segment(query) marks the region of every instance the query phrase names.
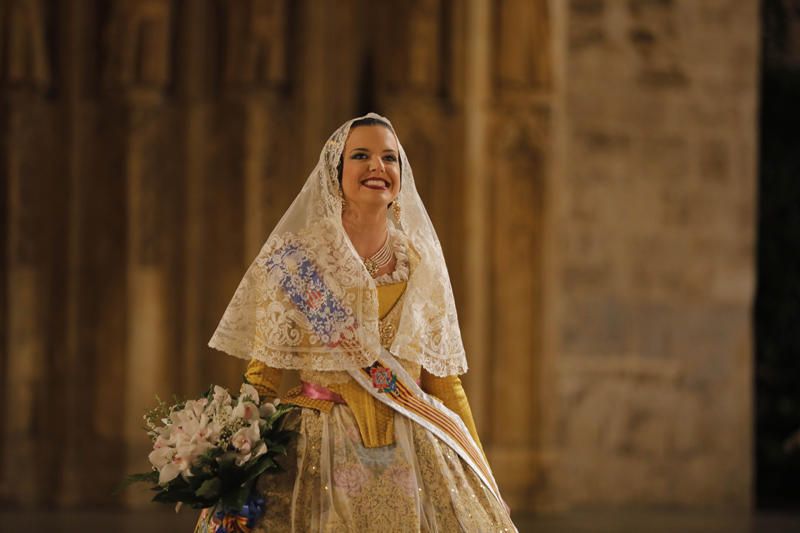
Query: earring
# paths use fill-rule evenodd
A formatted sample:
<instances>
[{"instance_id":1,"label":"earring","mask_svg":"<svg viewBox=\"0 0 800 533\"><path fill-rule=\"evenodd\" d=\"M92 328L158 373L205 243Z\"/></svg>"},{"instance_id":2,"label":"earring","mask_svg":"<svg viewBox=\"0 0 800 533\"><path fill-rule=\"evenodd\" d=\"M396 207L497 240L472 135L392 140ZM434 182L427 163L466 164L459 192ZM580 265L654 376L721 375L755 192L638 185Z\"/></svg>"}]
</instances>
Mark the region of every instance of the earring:
<instances>
[{"instance_id":1,"label":"earring","mask_svg":"<svg viewBox=\"0 0 800 533\"><path fill-rule=\"evenodd\" d=\"M392 205L392 209L394 217L397 223L400 224L401 216L401 208L398 200L395 200Z\"/></svg>"},{"instance_id":2,"label":"earring","mask_svg":"<svg viewBox=\"0 0 800 533\"><path fill-rule=\"evenodd\" d=\"M344 211L346 207L347 203L344 196L343 191L341 187L339 187L338 189L338 193L339 199L340 197L342 211Z\"/></svg>"}]
</instances>

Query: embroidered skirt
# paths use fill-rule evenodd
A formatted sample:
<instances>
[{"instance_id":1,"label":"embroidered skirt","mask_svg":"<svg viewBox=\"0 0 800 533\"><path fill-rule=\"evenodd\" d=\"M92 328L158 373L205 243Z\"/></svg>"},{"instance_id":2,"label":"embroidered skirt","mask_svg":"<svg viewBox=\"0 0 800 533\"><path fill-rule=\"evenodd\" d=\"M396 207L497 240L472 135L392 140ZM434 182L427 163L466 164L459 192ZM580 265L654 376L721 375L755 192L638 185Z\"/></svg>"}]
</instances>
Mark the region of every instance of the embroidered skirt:
<instances>
[{"instance_id":1,"label":"embroidered skirt","mask_svg":"<svg viewBox=\"0 0 800 533\"><path fill-rule=\"evenodd\" d=\"M348 405L335 405L329 414L302 407L286 415L286 427L299 432L288 455L281 458L282 472L263 474L256 485L266 501L266 511L253 531L258 533L299 532L477 532L516 531L505 509L482 484L469 467L445 444L424 428L399 414L394 415L395 443L375 448L363 448L358 426ZM210 512L202 511L194 533L214 533L208 524Z\"/></svg>"}]
</instances>

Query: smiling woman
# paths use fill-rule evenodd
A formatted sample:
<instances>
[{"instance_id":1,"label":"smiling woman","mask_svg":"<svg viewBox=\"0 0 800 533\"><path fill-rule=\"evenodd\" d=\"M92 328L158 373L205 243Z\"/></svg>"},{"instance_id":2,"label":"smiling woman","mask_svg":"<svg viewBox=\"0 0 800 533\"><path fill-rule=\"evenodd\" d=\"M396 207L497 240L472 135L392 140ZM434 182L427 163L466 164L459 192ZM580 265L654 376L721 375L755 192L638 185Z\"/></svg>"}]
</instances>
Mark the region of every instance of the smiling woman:
<instances>
[{"instance_id":1,"label":"smiling woman","mask_svg":"<svg viewBox=\"0 0 800 533\"><path fill-rule=\"evenodd\" d=\"M338 179L344 200L342 215L342 222L354 247L363 260L370 274L385 274L395 269L394 255L390 253L392 246L386 218L386 210L394 201L399 193L401 185L401 173L397 140L393 131L386 122L371 117L354 122L344 148L338 172Z\"/></svg>"},{"instance_id":2,"label":"smiling woman","mask_svg":"<svg viewBox=\"0 0 800 533\"><path fill-rule=\"evenodd\" d=\"M297 435L280 472L261 475L257 487L266 502L266 513L258 520L255 531L515 531L479 439L459 376L468 370L450 283L440 244L415 187L412 171L392 126L385 118L372 114L345 123L329 139L312 174L247 271L209 344L249 362L245 378L266 398L275 398L284 369L298 369L302 385L288 392L280 401L297 406L284 420ZM206 509L198 521L196 532L216 531L215 512Z\"/></svg>"}]
</instances>

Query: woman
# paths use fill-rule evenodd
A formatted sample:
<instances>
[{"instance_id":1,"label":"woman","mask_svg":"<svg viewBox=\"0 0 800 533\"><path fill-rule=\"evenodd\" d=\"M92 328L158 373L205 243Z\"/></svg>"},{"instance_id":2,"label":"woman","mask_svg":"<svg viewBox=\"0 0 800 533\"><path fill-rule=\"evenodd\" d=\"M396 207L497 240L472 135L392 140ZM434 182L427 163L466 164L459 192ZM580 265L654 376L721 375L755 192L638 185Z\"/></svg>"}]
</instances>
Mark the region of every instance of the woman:
<instances>
[{"instance_id":1,"label":"woman","mask_svg":"<svg viewBox=\"0 0 800 533\"><path fill-rule=\"evenodd\" d=\"M283 472L263 475L257 484L267 503L256 531L439 531L516 531L482 450L471 412L458 375L468 370L450 284L440 244L415 187L411 169L389 120L372 113L345 123L327 140L316 168L247 271L208 345L249 361L245 377L266 398L275 398L284 369L298 369L302 385L288 392L280 401L300 407L286 416L286 427L297 431L297 438L283 464ZM196 531L209 531L206 513L202 514Z\"/></svg>"}]
</instances>

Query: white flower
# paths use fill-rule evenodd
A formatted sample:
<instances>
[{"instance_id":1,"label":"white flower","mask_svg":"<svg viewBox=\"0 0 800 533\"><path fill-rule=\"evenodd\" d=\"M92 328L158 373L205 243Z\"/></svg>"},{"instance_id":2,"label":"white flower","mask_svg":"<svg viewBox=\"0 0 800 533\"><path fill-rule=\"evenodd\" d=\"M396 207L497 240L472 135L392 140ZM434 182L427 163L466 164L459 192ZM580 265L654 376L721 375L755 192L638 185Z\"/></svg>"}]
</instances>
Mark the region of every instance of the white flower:
<instances>
[{"instance_id":1,"label":"white flower","mask_svg":"<svg viewBox=\"0 0 800 533\"><path fill-rule=\"evenodd\" d=\"M183 410L192 414L195 418L199 418L203 413L205 409L208 402L207 398L202 398L198 400L190 400L186 402Z\"/></svg>"},{"instance_id":2,"label":"white flower","mask_svg":"<svg viewBox=\"0 0 800 533\"><path fill-rule=\"evenodd\" d=\"M163 485L168 483L180 474L185 478L191 477L191 468L199 456L213 448L219 436L220 430L217 424L212 423L208 416L203 413L197 419L196 412L200 405L193 405L184 410L173 412L170 416L172 422L163 428L159 428L159 433L148 457L151 463L159 472L159 483Z\"/></svg>"},{"instance_id":3,"label":"white flower","mask_svg":"<svg viewBox=\"0 0 800 533\"><path fill-rule=\"evenodd\" d=\"M161 485L165 485L177 477L180 472L180 468L177 462L170 462L161 469L159 473L159 479L158 483Z\"/></svg>"},{"instance_id":4,"label":"white flower","mask_svg":"<svg viewBox=\"0 0 800 533\"><path fill-rule=\"evenodd\" d=\"M240 393L239 398L241 402L246 399L256 404L260 403L259 402L259 395L257 390L252 385L247 383L243 383L240 388Z\"/></svg>"},{"instance_id":5,"label":"white flower","mask_svg":"<svg viewBox=\"0 0 800 533\"><path fill-rule=\"evenodd\" d=\"M260 433L258 420L254 420L249 426L240 429L231 437L231 443L237 451L236 465L241 465L253 458L260 456L267 451L266 444L260 440Z\"/></svg>"},{"instance_id":6,"label":"white flower","mask_svg":"<svg viewBox=\"0 0 800 533\"><path fill-rule=\"evenodd\" d=\"M221 405L231 405L232 400L227 390L222 387L215 385L214 390L212 402Z\"/></svg>"},{"instance_id":7,"label":"white flower","mask_svg":"<svg viewBox=\"0 0 800 533\"><path fill-rule=\"evenodd\" d=\"M191 467L195 462L197 458L209 449L213 447L210 443L204 440L198 440L194 438L187 441L181 442L177 448L177 451L172 461L177 462L179 469L179 473L185 478L191 477Z\"/></svg>"},{"instance_id":8,"label":"white flower","mask_svg":"<svg viewBox=\"0 0 800 533\"><path fill-rule=\"evenodd\" d=\"M172 459L177 451L173 448L168 446L163 446L154 449L149 455L148 458L151 464L159 470L160 470L168 463L173 460Z\"/></svg>"},{"instance_id":9,"label":"white flower","mask_svg":"<svg viewBox=\"0 0 800 533\"><path fill-rule=\"evenodd\" d=\"M201 440L206 440L214 444L218 442L221 431L219 423L211 419L208 415L203 414L200 419L195 437Z\"/></svg>"},{"instance_id":10,"label":"white flower","mask_svg":"<svg viewBox=\"0 0 800 533\"><path fill-rule=\"evenodd\" d=\"M166 418L162 419L163 427L153 424L149 433L154 439L153 448L148 457L149 461L158 472L159 484L165 486L181 475L185 480L192 476L192 468L204 454L220 445L221 436L235 430L230 439L226 438L225 446L231 445L230 454L234 456L236 465L240 466L268 452L267 444L261 439L261 429L266 423L261 417L268 418L276 413L278 401L261 403L261 399L255 387L246 383L241 386L238 398L234 400L224 387L214 386L211 396L186 401L180 409L173 407Z\"/></svg>"},{"instance_id":11,"label":"white flower","mask_svg":"<svg viewBox=\"0 0 800 533\"><path fill-rule=\"evenodd\" d=\"M176 442L190 439L202 429L201 423L202 415L198 419L192 407L179 411L173 412L170 416L172 424L169 434L169 439L176 439L170 442ZM203 422L207 424L207 420Z\"/></svg>"}]
</instances>

